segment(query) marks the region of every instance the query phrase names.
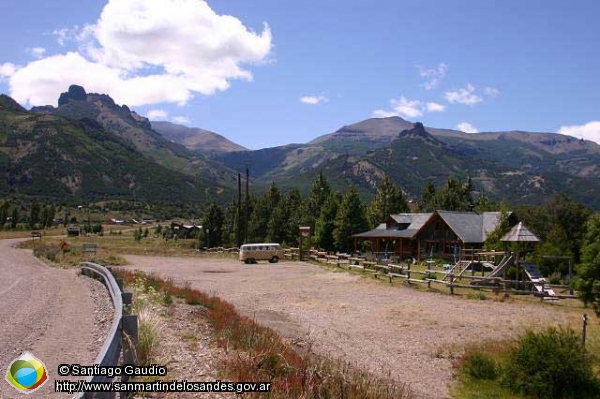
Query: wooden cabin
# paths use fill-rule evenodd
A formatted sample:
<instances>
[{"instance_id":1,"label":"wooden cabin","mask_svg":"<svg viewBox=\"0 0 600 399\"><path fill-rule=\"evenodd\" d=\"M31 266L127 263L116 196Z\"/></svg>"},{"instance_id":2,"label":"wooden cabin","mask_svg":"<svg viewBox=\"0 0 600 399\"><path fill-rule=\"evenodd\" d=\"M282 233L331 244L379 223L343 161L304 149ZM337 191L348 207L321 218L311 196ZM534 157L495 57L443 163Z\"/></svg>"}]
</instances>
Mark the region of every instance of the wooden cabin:
<instances>
[{"instance_id":1,"label":"wooden cabin","mask_svg":"<svg viewBox=\"0 0 600 399\"><path fill-rule=\"evenodd\" d=\"M439 210L431 213L406 213L390 215L385 221L376 228L370 231L354 235L356 241L371 241L374 253L394 254L403 259L414 258L418 261L425 258L434 257L451 259L455 255L466 249L473 249L482 248L488 234L496 228L500 221L500 212L487 212L483 213L444 211ZM517 224L516 218L513 213L509 213L509 221L513 224Z\"/></svg>"}]
</instances>

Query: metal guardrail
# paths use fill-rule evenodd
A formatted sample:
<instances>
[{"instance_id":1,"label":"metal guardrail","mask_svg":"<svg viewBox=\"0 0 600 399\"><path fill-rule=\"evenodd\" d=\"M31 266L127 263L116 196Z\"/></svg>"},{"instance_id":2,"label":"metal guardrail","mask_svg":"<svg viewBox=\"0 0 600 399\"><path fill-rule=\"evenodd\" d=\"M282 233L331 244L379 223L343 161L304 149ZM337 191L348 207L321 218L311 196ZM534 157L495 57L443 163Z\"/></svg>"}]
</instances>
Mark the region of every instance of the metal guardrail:
<instances>
[{"instance_id":1,"label":"metal guardrail","mask_svg":"<svg viewBox=\"0 0 600 399\"><path fill-rule=\"evenodd\" d=\"M117 282L111 272L106 268L100 265L90 262L83 262L79 265L82 271L87 270L101 277L110 294L114 309L113 321L103 346L94 363L103 366L114 366L118 365L122 347L123 316L122 312L123 306L123 294ZM76 397L80 399L97 398L113 398L115 393L102 393L82 392ZM109 381L109 377L97 376L91 376L87 378L87 382L105 382Z\"/></svg>"}]
</instances>

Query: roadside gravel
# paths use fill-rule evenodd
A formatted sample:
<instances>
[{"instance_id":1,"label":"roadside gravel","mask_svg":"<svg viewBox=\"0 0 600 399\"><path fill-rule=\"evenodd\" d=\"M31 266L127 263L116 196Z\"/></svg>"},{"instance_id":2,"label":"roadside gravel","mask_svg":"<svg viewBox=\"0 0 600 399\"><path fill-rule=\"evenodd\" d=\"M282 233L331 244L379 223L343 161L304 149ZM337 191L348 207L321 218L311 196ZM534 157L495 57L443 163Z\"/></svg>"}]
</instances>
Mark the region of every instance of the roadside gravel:
<instances>
[{"instance_id":1,"label":"roadside gravel","mask_svg":"<svg viewBox=\"0 0 600 399\"><path fill-rule=\"evenodd\" d=\"M75 269L60 269L48 266L33 256L31 251L14 248L21 240L0 240L0 247L0 334L0 370L3 375L0 381L0 398L22 398L23 394L19 393L5 381L4 376L10 363L24 352L29 351L46 365L49 381L31 397L72 397L72 395L54 393L54 380L66 378L58 376L57 370L59 363L92 365L103 343L103 337L106 333L103 320L107 318L113 320L106 307L107 294L102 294L102 284L79 275Z\"/></svg>"}]
</instances>

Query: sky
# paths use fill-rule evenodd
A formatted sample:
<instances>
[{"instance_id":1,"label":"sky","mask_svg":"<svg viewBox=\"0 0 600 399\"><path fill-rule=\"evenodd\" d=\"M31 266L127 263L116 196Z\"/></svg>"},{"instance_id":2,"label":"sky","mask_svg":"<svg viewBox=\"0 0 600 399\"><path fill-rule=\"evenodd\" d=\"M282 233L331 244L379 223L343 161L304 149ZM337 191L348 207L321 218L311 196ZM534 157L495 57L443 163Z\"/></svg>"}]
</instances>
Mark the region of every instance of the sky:
<instances>
[{"instance_id":1,"label":"sky","mask_svg":"<svg viewBox=\"0 0 600 399\"><path fill-rule=\"evenodd\" d=\"M0 90L28 108L37 105L57 105L58 96L72 84L82 85L89 92L107 93L119 104L124 104L152 120L164 120L214 131L250 149L305 142L366 118L397 116L429 126L456 129L471 133L516 130L557 132L600 142L600 22L600 2L593 0L566 1L548 0L372 0L368 2L320 1L285 2L272 0L203 1L199 0L1 0L0 11Z\"/></svg>"}]
</instances>

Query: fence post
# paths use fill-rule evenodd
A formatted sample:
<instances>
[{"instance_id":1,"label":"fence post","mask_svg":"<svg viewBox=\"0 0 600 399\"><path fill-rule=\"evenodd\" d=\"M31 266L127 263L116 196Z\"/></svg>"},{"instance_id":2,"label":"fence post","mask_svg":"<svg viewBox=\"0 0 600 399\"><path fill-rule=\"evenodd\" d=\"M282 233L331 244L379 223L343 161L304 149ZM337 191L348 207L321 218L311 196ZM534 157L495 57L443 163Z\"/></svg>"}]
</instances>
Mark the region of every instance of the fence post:
<instances>
[{"instance_id":1,"label":"fence post","mask_svg":"<svg viewBox=\"0 0 600 399\"><path fill-rule=\"evenodd\" d=\"M588 321L588 319L587 314L583 314L582 318L583 322L582 333L582 340L583 346L585 346L586 338L586 332Z\"/></svg>"},{"instance_id":2,"label":"fence post","mask_svg":"<svg viewBox=\"0 0 600 399\"><path fill-rule=\"evenodd\" d=\"M407 276L407 280L406 280L409 285L411 284L410 280L411 276L410 266L411 268L410 261L407 265L407 271L406 269Z\"/></svg>"},{"instance_id":3,"label":"fence post","mask_svg":"<svg viewBox=\"0 0 600 399\"><path fill-rule=\"evenodd\" d=\"M450 290L450 294L453 295L454 293L454 275L452 272L449 276L450 280L450 286L449 284Z\"/></svg>"}]
</instances>

